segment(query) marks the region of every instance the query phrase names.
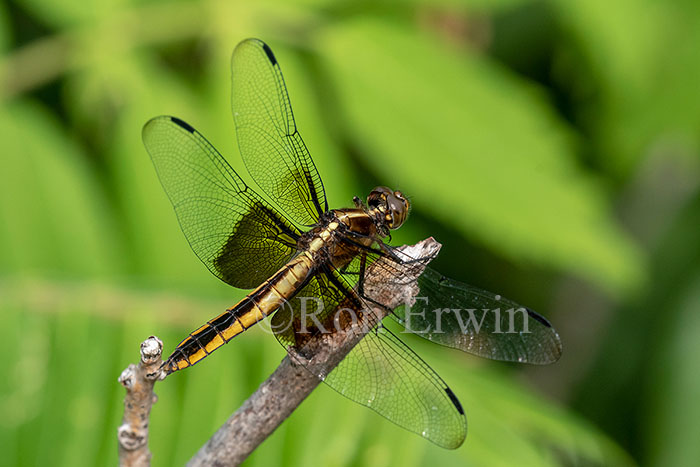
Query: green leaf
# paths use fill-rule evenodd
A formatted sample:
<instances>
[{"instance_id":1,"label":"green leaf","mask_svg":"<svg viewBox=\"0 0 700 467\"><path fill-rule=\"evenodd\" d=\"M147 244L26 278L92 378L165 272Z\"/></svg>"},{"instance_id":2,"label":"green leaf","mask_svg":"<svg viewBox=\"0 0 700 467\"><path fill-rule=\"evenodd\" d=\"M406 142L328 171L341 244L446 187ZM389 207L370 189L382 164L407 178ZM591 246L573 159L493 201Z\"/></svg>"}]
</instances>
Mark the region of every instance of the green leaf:
<instances>
[{"instance_id":1,"label":"green leaf","mask_svg":"<svg viewBox=\"0 0 700 467\"><path fill-rule=\"evenodd\" d=\"M168 323L174 304L194 312L217 308L217 302L190 299L171 293L43 282L21 288L21 281L4 282L14 293L0 293L0 312L8 325L0 329L0 349L7 360L7 377L0 382L0 438L12 465L98 465L116 458L115 429L122 414L123 390L115 380L120 371L138 358L138 344L156 328L167 346L182 337L183 331L171 324L157 328L154 323ZM250 465L356 465L360 464L416 466L421 465L537 466L558 465L561 458L573 465L630 465L627 456L598 430L527 391L514 374L494 370L494 365L480 366L479 361L402 333L401 338L419 353L449 384L460 399L470 422L466 444L456 452L439 448L321 385L250 458ZM277 366L285 351L276 341L258 325L192 369L176 373L157 385L158 402L151 413L149 442L155 465L182 465ZM51 308L21 298L40 295L51 297ZM112 312L116 302L119 313Z\"/></svg>"},{"instance_id":2,"label":"green leaf","mask_svg":"<svg viewBox=\"0 0 700 467\"><path fill-rule=\"evenodd\" d=\"M329 70L347 117L349 138L363 148L362 155L387 184L398 185L414 200L414 206L476 238L494 250L515 259L533 261L572 272L592 280L615 292L638 282L642 276L640 252L616 224L600 184L575 163L575 137L554 113L541 91L478 55L461 55L417 33L377 22L355 21L325 32L315 43Z\"/></svg>"},{"instance_id":3,"label":"green leaf","mask_svg":"<svg viewBox=\"0 0 700 467\"><path fill-rule=\"evenodd\" d=\"M302 136L312 156L322 178L327 192L330 208L352 206L351 194L358 194L358 186L356 178L348 175L353 173L354 165L343 154L333 137L332 131L323 115L322 110L324 105L323 96L318 88L314 86L315 78L298 55L293 53L288 47L273 48L282 68L285 78L297 125Z\"/></svg>"},{"instance_id":4,"label":"green leaf","mask_svg":"<svg viewBox=\"0 0 700 467\"><path fill-rule=\"evenodd\" d=\"M7 10L4 3L0 3L0 53L4 54L7 50L10 43L11 37L10 30L11 32L10 22Z\"/></svg>"},{"instance_id":5,"label":"green leaf","mask_svg":"<svg viewBox=\"0 0 700 467\"><path fill-rule=\"evenodd\" d=\"M90 24L113 15L117 14L123 10L124 5L130 2L127 0L100 0L85 2L78 0L67 0L59 2L48 0L20 0L17 2L33 13L36 17L49 24L58 27L74 26L78 24Z\"/></svg>"},{"instance_id":6,"label":"green leaf","mask_svg":"<svg viewBox=\"0 0 700 467\"><path fill-rule=\"evenodd\" d=\"M700 417L700 407L697 403L697 396L700 392L700 374L697 370L697 356L700 352L700 342L697 337L700 333L700 273L691 281L684 297L681 301L674 325L660 338L665 340L665 345L657 347L662 349L655 362L655 376L651 382L649 420L653 422L647 426L648 452L651 461L649 465L663 466L668 465L690 465L700 457L700 446L696 441L700 435L697 421Z\"/></svg>"},{"instance_id":7,"label":"green leaf","mask_svg":"<svg viewBox=\"0 0 700 467\"><path fill-rule=\"evenodd\" d=\"M85 157L44 108L22 101L5 104L0 110L0 138L3 142L3 156L0 160L0 217L4 220L0 225L0 237L3 247L0 251L0 271L46 271L98 276L122 270L121 247L113 233L114 220L92 173L85 164Z\"/></svg>"},{"instance_id":8,"label":"green leaf","mask_svg":"<svg viewBox=\"0 0 700 467\"><path fill-rule=\"evenodd\" d=\"M431 9L440 8L460 8L472 10L483 10L492 11L502 9L510 8L530 2L533 0L381 0L375 3L390 5L411 6L427 7Z\"/></svg>"},{"instance_id":9,"label":"green leaf","mask_svg":"<svg viewBox=\"0 0 700 467\"><path fill-rule=\"evenodd\" d=\"M87 68L72 76L67 86L72 115L81 126L93 131L100 131L110 181L122 212L122 222L120 226L124 233L130 253L126 258L132 271L161 281L197 289L219 290L230 295L232 290L219 283L196 258L179 228L172 206L162 188L141 138L142 127L151 118L160 114L173 114L189 121L206 135L207 131L203 128L201 116L205 114L190 90L185 85L163 69L149 53L122 56L119 60L109 60L98 66Z\"/></svg>"},{"instance_id":10,"label":"green leaf","mask_svg":"<svg viewBox=\"0 0 700 467\"><path fill-rule=\"evenodd\" d=\"M627 174L635 169L636 162L660 143L674 151L696 157L700 150L700 138L697 129L700 124L700 101L691 97L696 95L700 74L700 5L696 2L681 0L663 2L628 0L609 2L602 0L559 0L556 4L565 29L582 48L586 59L583 64L575 64L566 79L576 80L577 67L587 67L585 71L594 74L597 81L600 106L587 111L586 123L596 135L595 141L602 147L598 152L601 165L617 173Z\"/></svg>"}]
</instances>

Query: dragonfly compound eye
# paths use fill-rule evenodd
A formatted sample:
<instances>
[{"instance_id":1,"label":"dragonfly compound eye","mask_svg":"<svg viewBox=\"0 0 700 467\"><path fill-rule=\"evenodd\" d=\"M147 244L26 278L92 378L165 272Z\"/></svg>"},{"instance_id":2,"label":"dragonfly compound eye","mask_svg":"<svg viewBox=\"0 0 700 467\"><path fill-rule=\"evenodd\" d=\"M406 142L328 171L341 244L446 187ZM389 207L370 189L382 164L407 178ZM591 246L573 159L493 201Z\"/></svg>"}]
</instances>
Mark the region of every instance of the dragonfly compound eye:
<instances>
[{"instance_id":1,"label":"dragonfly compound eye","mask_svg":"<svg viewBox=\"0 0 700 467\"><path fill-rule=\"evenodd\" d=\"M392 332L368 332L363 336L353 328L366 309L391 314L406 331L436 343L491 359L542 364L555 362L561 355L561 340L546 318L503 297L448 279L425 266L438 250L420 252L419 262L406 261L411 255L382 242L407 220L410 204L404 194L381 185L370 192L366 205L354 198L354 208L329 209L321 177L298 132L278 131L296 125L280 66L271 49L261 40L249 39L236 46L232 59L232 107L241 155L251 177L275 205L269 204L235 172L221 155L196 129L176 117L162 116L150 120L143 129L143 139L164 188L168 194L189 244L208 269L230 286L252 290L246 297L192 332L175 349L164 366L167 374L192 366L264 318L271 315L269 328L285 349L314 349L327 342L344 343L363 338L342 363L344 368L327 379L327 370L301 364L331 387L439 446L455 449L466 437L466 419L460 402L442 379ZM412 310L397 305L410 289L419 294ZM430 243L425 241L405 251L423 251ZM408 312L423 323L411 327ZM478 326L472 326L474 309L479 311ZM500 310L514 311L505 322ZM425 313L430 309L446 313Z\"/></svg>"},{"instance_id":2,"label":"dragonfly compound eye","mask_svg":"<svg viewBox=\"0 0 700 467\"><path fill-rule=\"evenodd\" d=\"M387 197L393 194L389 188L382 186L380 186L373 189L368 196L367 201L368 206L371 208L383 210L382 208L386 209Z\"/></svg>"},{"instance_id":3,"label":"dragonfly compound eye","mask_svg":"<svg viewBox=\"0 0 700 467\"><path fill-rule=\"evenodd\" d=\"M401 192L397 191L389 194L386 198L389 219L387 219L387 226L391 229L397 229L404 223L408 215L409 207L408 199L404 198Z\"/></svg>"}]
</instances>

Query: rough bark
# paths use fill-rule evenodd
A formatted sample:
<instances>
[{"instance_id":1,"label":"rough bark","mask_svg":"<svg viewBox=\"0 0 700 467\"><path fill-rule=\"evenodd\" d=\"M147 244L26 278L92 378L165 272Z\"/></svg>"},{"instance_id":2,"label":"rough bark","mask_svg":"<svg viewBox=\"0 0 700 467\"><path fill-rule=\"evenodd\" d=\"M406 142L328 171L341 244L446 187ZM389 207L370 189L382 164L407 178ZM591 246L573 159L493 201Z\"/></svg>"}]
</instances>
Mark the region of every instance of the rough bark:
<instances>
[{"instance_id":1,"label":"rough bark","mask_svg":"<svg viewBox=\"0 0 700 467\"><path fill-rule=\"evenodd\" d=\"M304 344L304 357L290 348L289 353L273 373L244 403L209 440L189 462L189 466L235 466L243 462L301 403L322 382L316 375L329 374L363 337L365 333L385 317L388 312L384 307L372 307L363 319L364 322L332 334L324 334ZM406 280L399 284L394 281L390 282L382 267L382 259L367 269L365 283L365 296L393 308L412 299L418 291L415 280ZM435 256L441 245L429 238L415 245L399 248L402 252L413 258L424 260L401 267L401 273L405 279L416 279L422 272L426 263ZM392 267L396 272L396 264L392 263ZM358 332L357 325L362 327Z\"/></svg>"},{"instance_id":2,"label":"rough bark","mask_svg":"<svg viewBox=\"0 0 700 467\"><path fill-rule=\"evenodd\" d=\"M122 423L118 429L119 457L119 466L138 467L150 465L151 454L148 448L148 432L150 411L157 398L153 390L155 382L165 376L161 372L163 343L156 337L152 336L141 343L140 356L140 361L138 365L131 364L120 374L119 381L126 389L126 396L124 402L124 412Z\"/></svg>"}]
</instances>

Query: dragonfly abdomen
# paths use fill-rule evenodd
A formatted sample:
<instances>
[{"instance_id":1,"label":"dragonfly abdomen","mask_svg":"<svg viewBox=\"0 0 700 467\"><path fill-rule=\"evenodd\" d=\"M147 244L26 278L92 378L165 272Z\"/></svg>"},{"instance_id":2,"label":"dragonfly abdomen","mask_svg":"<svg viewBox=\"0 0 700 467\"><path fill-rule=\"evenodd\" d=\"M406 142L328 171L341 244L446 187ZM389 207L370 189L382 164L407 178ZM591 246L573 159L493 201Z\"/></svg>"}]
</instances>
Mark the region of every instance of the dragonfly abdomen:
<instances>
[{"instance_id":1,"label":"dragonfly abdomen","mask_svg":"<svg viewBox=\"0 0 700 467\"><path fill-rule=\"evenodd\" d=\"M312 269L313 262L310 254L304 252L285 265L266 281L235 305L194 331L177 346L165 364L168 373L183 369L198 362L242 332L275 311L286 301L290 299L303 287Z\"/></svg>"}]
</instances>

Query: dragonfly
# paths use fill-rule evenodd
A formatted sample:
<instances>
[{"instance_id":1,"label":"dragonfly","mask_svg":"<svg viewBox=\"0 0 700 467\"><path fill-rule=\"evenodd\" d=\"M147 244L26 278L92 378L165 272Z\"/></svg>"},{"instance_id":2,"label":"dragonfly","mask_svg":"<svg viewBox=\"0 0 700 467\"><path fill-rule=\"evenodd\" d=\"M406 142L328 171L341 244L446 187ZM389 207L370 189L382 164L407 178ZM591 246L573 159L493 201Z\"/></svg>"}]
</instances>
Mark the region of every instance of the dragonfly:
<instances>
[{"instance_id":1,"label":"dragonfly","mask_svg":"<svg viewBox=\"0 0 700 467\"><path fill-rule=\"evenodd\" d=\"M364 201L355 196L351 208L329 209L323 181L299 132L279 62L268 45L257 39L247 39L236 46L232 56L232 108L240 153L248 173L264 196L244 180L206 138L186 122L173 116L157 116L146 123L141 134L162 185L173 206L182 230L194 253L216 277L236 288L252 290L244 299L189 334L163 364L168 375L196 364L239 334L269 316L276 337L285 348L302 346L309 331L335 332L337 326L325 326L341 306L357 312L383 306L389 308L384 320L393 320L403 329L435 343L490 359L548 365L561 357L561 337L544 317L501 296L452 280L424 265L415 281L421 298L412 305L390 306L378 303L364 290L373 266L381 267L386 282L409 280L402 268L413 260L387 243L392 231L402 226L408 217L411 202L400 191L381 186L372 190ZM343 395L374 410L396 424L448 449L458 448L466 438L466 417L458 398L439 375L389 328L378 322L330 373L315 375Z\"/></svg>"}]
</instances>

